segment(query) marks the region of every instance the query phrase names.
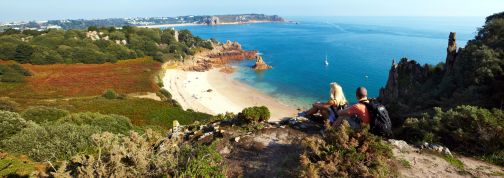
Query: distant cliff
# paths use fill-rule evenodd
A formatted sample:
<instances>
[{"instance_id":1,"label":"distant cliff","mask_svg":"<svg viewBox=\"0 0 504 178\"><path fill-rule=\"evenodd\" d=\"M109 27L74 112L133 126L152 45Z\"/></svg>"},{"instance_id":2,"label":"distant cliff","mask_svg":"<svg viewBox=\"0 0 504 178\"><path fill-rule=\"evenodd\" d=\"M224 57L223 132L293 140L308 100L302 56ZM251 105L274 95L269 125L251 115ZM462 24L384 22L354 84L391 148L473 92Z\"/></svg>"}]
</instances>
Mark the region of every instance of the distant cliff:
<instances>
[{"instance_id":1,"label":"distant cliff","mask_svg":"<svg viewBox=\"0 0 504 178\"><path fill-rule=\"evenodd\" d=\"M470 105L479 106L487 108L504 108L504 30L502 30L504 25L504 13L500 13L487 17L485 25L479 31L475 38L469 41L465 47L457 50L456 41L456 33L452 32L448 35L447 55L444 63L441 63L435 66L431 65L420 65L415 61L404 58L397 63L394 61L390 70L386 86L380 90L380 98L390 109L395 117L403 118L419 114L434 107L449 108L460 105Z\"/></svg>"}]
</instances>

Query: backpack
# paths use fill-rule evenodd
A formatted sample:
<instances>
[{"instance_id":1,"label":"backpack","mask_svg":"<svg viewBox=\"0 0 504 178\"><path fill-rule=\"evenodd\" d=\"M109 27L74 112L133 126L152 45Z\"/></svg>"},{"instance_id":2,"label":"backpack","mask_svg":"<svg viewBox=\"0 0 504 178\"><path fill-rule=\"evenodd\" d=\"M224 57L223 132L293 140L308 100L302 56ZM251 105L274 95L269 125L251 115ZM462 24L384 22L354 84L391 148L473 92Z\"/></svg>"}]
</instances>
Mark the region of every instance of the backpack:
<instances>
[{"instance_id":1,"label":"backpack","mask_svg":"<svg viewBox=\"0 0 504 178\"><path fill-rule=\"evenodd\" d=\"M392 124L390 118L386 109L384 105L373 99L370 99L368 103L364 102L360 102L360 103L365 105L369 112L370 116L370 132L375 135L386 137L391 137L392 135Z\"/></svg>"}]
</instances>

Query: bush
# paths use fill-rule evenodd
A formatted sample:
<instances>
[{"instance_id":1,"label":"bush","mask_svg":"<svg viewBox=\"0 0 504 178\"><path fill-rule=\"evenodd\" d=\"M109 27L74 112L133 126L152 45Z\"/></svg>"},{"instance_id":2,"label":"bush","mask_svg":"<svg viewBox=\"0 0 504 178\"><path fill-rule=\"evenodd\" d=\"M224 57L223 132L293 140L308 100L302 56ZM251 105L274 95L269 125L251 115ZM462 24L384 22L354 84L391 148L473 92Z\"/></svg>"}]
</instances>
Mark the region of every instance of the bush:
<instances>
[{"instance_id":1,"label":"bush","mask_svg":"<svg viewBox=\"0 0 504 178\"><path fill-rule=\"evenodd\" d=\"M25 76L12 70L8 70L4 72L4 73L1 77L0 81L2 82L6 82L15 83L24 82L25 80L24 81Z\"/></svg>"},{"instance_id":2,"label":"bush","mask_svg":"<svg viewBox=\"0 0 504 178\"><path fill-rule=\"evenodd\" d=\"M21 115L24 119L33 121L36 123L52 122L57 120L68 115L69 113L68 111L56 108L43 106L34 106L36 107L31 107L22 112Z\"/></svg>"},{"instance_id":3,"label":"bush","mask_svg":"<svg viewBox=\"0 0 504 178\"><path fill-rule=\"evenodd\" d=\"M16 112L18 110L19 104L14 101L4 98L0 98L0 111L3 110L3 111L7 111Z\"/></svg>"},{"instance_id":4,"label":"bush","mask_svg":"<svg viewBox=\"0 0 504 178\"><path fill-rule=\"evenodd\" d=\"M13 64L9 65L9 67L18 73L24 76L31 76L33 75L32 72L31 72L28 70L24 68L18 64Z\"/></svg>"},{"instance_id":5,"label":"bush","mask_svg":"<svg viewBox=\"0 0 504 178\"><path fill-rule=\"evenodd\" d=\"M130 121L127 117L122 116L113 114L105 115L98 113L85 112L87 113L79 113L71 114L65 117L61 118L58 122L63 123L70 123L75 124L80 126L83 125L88 125L97 127L99 131L104 132L106 131L114 133L120 133L125 134L129 132L133 127Z\"/></svg>"},{"instance_id":6,"label":"bush","mask_svg":"<svg viewBox=\"0 0 504 178\"><path fill-rule=\"evenodd\" d=\"M456 151L470 155L495 157L491 155L499 155L498 153L504 151L504 111L496 109L490 110L472 106L459 106L444 112L438 107L433 114L427 115L420 119L413 118L407 119L403 127L395 131L401 138L411 142L420 143L425 141L430 142L441 143ZM488 159L491 160L500 160L498 159Z\"/></svg>"},{"instance_id":7,"label":"bush","mask_svg":"<svg viewBox=\"0 0 504 178\"><path fill-rule=\"evenodd\" d=\"M341 127L328 129L326 135L323 139L315 137L307 137L303 139L302 144L304 151L300 158L301 166L301 177L393 177L396 173L391 166L393 154L389 146L382 142L380 138L368 133L369 126L353 131L345 120Z\"/></svg>"},{"instance_id":8,"label":"bush","mask_svg":"<svg viewBox=\"0 0 504 178\"><path fill-rule=\"evenodd\" d=\"M113 89L109 89L105 91L102 95L104 98L111 99L116 99L118 95Z\"/></svg>"},{"instance_id":9,"label":"bush","mask_svg":"<svg viewBox=\"0 0 504 178\"><path fill-rule=\"evenodd\" d=\"M205 177L224 177L223 170L221 165L222 159L213 146L194 146L179 142L175 139L166 139L159 133L147 129L146 133L141 135L135 132L131 132L128 136L121 136L107 132L93 135L92 138L94 146L98 149L98 154L92 155L81 155L77 156L68 164L63 164L58 172L61 175L68 175L71 173L78 177L95 177L95 175L100 175L104 177Z\"/></svg>"},{"instance_id":10,"label":"bush","mask_svg":"<svg viewBox=\"0 0 504 178\"><path fill-rule=\"evenodd\" d=\"M28 126L28 122L27 122L17 113L12 112L8 111L0 111L0 141L6 139L22 130L24 128Z\"/></svg>"},{"instance_id":11,"label":"bush","mask_svg":"<svg viewBox=\"0 0 504 178\"><path fill-rule=\"evenodd\" d=\"M56 125L51 124L37 125L33 125L24 129L17 134L2 142L5 149L10 152L13 153L23 154L28 156L35 161L43 161L68 159L78 153L92 151L90 137L92 134L97 132L97 128L86 125L79 126L72 124L65 123Z\"/></svg>"},{"instance_id":12,"label":"bush","mask_svg":"<svg viewBox=\"0 0 504 178\"><path fill-rule=\"evenodd\" d=\"M238 119L247 123L254 123L262 121L267 121L270 117L270 112L268 108L264 106L259 106L261 107L255 106L253 107L249 107L242 110L243 111L238 114Z\"/></svg>"}]
</instances>

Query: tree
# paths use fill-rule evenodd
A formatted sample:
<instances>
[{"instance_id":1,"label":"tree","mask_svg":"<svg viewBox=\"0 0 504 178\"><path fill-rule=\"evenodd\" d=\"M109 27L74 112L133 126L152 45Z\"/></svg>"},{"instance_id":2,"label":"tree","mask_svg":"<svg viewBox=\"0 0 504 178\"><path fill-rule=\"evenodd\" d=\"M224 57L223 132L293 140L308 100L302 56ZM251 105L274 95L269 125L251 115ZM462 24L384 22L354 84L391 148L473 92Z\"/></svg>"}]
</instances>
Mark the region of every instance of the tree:
<instances>
[{"instance_id":1,"label":"tree","mask_svg":"<svg viewBox=\"0 0 504 178\"><path fill-rule=\"evenodd\" d=\"M17 61L21 63L28 63L30 58L33 53L34 50L32 46L27 44L24 44L24 43L17 46L15 51L14 58Z\"/></svg>"}]
</instances>

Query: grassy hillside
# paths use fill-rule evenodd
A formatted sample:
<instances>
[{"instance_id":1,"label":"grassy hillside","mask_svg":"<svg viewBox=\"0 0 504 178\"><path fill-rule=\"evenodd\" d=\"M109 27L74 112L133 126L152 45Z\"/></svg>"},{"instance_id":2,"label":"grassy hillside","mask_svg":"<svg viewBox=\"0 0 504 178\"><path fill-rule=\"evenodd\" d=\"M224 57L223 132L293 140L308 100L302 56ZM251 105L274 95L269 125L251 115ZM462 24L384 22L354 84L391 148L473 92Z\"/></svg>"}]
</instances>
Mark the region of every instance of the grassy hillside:
<instances>
[{"instance_id":1,"label":"grassy hillside","mask_svg":"<svg viewBox=\"0 0 504 178\"><path fill-rule=\"evenodd\" d=\"M31 72L32 76L25 78L25 82L13 83L15 82L4 82L0 83L0 95L15 98L55 98L99 95L105 90L110 88L120 93L149 92L156 92L160 89L154 81L161 67L161 63L155 61L150 58L133 59L120 61L114 64L110 63L102 64L59 64L43 65L21 64L21 66ZM14 63L8 61L2 61L0 64Z\"/></svg>"}]
</instances>

